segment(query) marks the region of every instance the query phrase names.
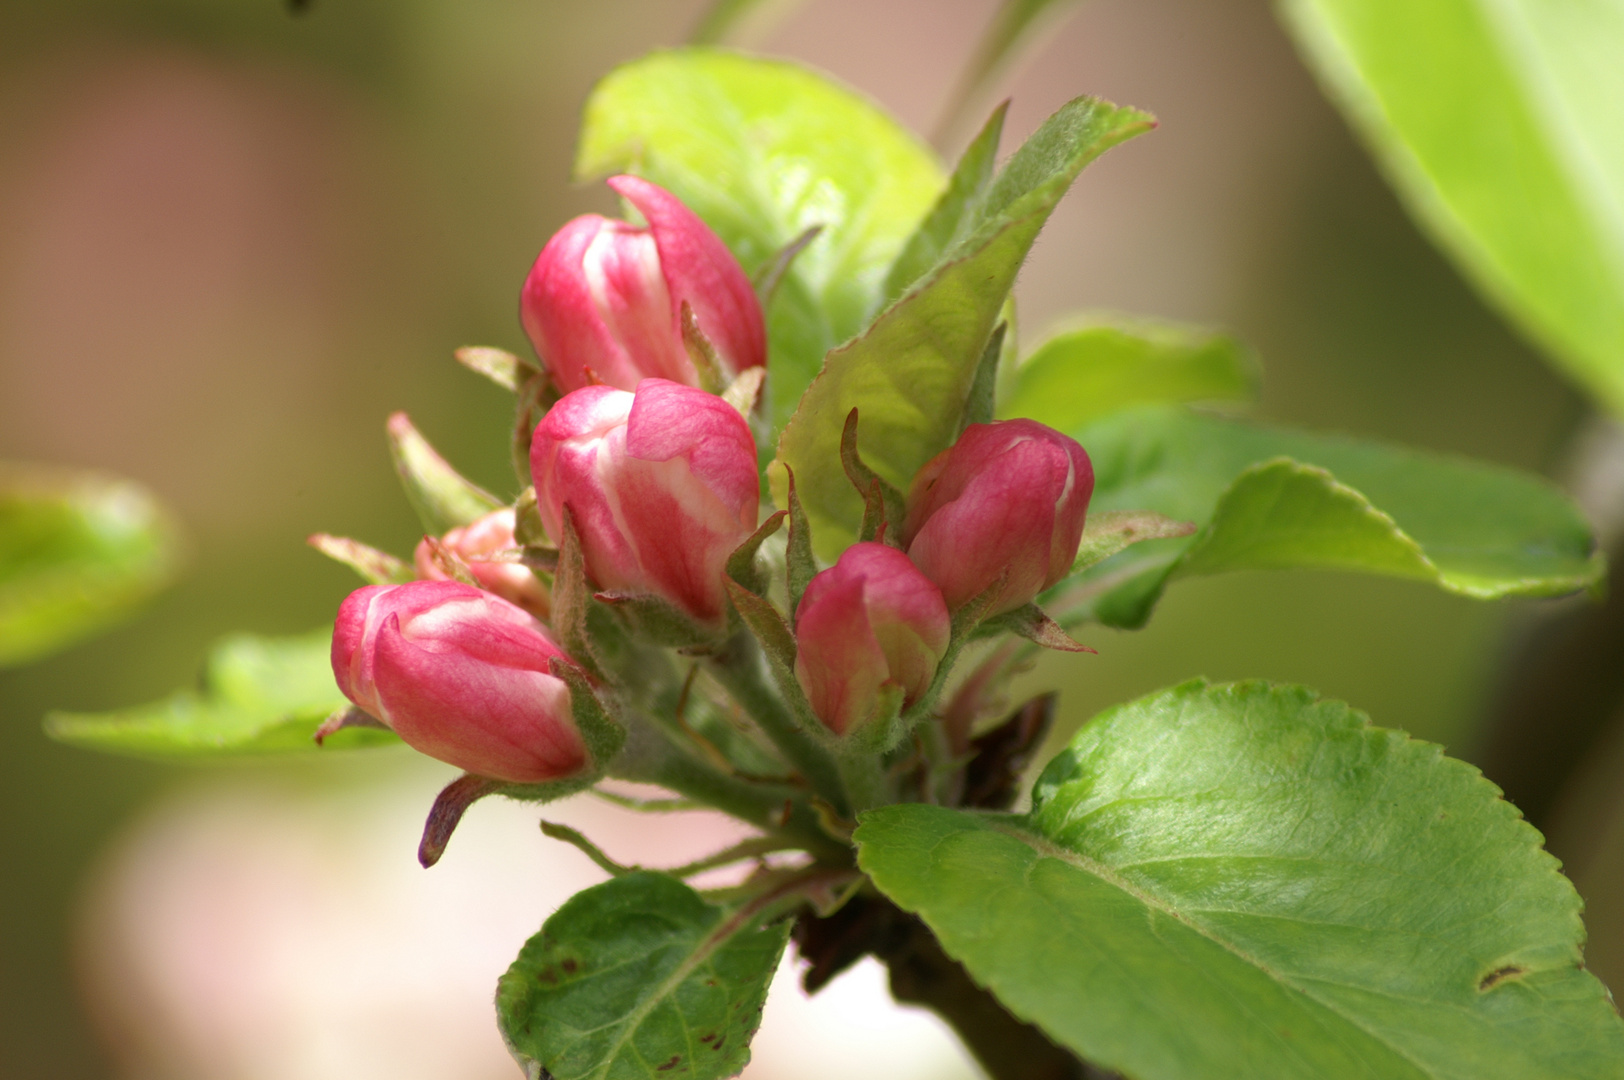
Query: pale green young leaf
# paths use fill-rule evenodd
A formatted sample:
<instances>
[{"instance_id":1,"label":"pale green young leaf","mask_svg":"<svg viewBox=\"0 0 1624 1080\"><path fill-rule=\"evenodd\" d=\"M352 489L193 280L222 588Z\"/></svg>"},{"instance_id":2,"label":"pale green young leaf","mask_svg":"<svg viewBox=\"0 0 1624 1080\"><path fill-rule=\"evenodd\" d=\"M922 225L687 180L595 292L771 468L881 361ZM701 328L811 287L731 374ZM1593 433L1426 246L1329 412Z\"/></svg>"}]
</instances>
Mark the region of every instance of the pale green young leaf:
<instances>
[{"instance_id":1,"label":"pale green young leaf","mask_svg":"<svg viewBox=\"0 0 1624 1080\"><path fill-rule=\"evenodd\" d=\"M1120 628L1142 626L1170 578L1235 570L1309 567L1368 572L1427 581L1453 593L1480 599L1560 595L1593 586L1604 568L1588 523L1573 502L1543 479L1516 470L1372 442L1198 415L1175 407L1144 407L1115 414L1072 432L1090 453L1097 480L1090 511L1149 510L1201 527L1195 536L1142 542L1055 587L1041 602L1066 626L1091 618Z\"/></svg>"},{"instance_id":2,"label":"pale green young leaf","mask_svg":"<svg viewBox=\"0 0 1624 1080\"><path fill-rule=\"evenodd\" d=\"M1050 337L1015 368L1002 390L998 411L1001 417L1029 417L1061 430L1071 430L1127 406L1157 402L1249 401L1257 395L1260 367L1250 350L1230 336L1176 324L1096 318L1083 325Z\"/></svg>"},{"instance_id":3,"label":"pale green young leaf","mask_svg":"<svg viewBox=\"0 0 1624 1080\"><path fill-rule=\"evenodd\" d=\"M791 264L768 313L770 415L777 426L787 420L829 349L860 332L878 309L888 269L943 188L943 172L929 148L871 102L819 73L793 63L753 58L726 51L692 48L655 53L618 68L600 81L586 104L575 174L583 178L632 171L673 191L722 237L750 273L814 225L823 228Z\"/></svg>"},{"instance_id":4,"label":"pale green young leaf","mask_svg":"<svg viewBox=\"0 0 1624 1080\"><path fill-rule=\"evenodd\" d=\"M1624 137L1624 2L1603 0L1281 0L1283 18L1331 95L1364 137L1414 215L1473 281L1581 384L1615 412L1624 416Z\"/></svg>"},{"instance_id":5,"label":"pale green young leaf","mask_svg":"<svg viewBox=\"0 0 1624 1080\"><path fill-rule=\"evenodd\" d=\"M1604 987L1582 967L1581 901L1531 828L1476 769L1303 689L1253 683L1213 687L1197 681L1110 710L1088 723L1039 779L1028 816L985 815L914 803L867 812L856 834L860 864L885 894L926 921L947 951L1009 1008L1091 1062L1142 1080L1268 1077L1274 1080L1614 1080L1624 1074L1624 1029Z\"/></svg>"},{"instance_id":6,"label":"pale green young leaf","mask_svg":"<svg viewBox=\"0 0 1624 1080\"><path fill-rule=\"evenodd\" d=\"M178 529L149 491L129 481L75 470L0 463L0 668L28 662L64 648L121 620L171 580L178 561Z\"/></svg>"},{"instance_id":7,"label":"pale green young leaf","mask_svg":"<svg viewBox=\"0 0 1624 1080\"><path fill-rule=\"evenodd\" d=\"M764 926L710 904L691 888L664 874L634 871L579 893L552 914L497 984L498 1021L510 1049L530 1076L550 1076L556 1080L664 1080L669 1076L714 1080L735 1076L749 1060L748 1043L758 1024L767 990L788 938L788 922Z\"/></svg>"},{"instance_id":8,"label":"pale green young leaf","mask_svg":"<svg viewBox=\"0 0 1624 1080\"><path fill-rule=\"evenodd\" d=\"M976 202L973 214L933 272L880 315L862 336L831 353L780 438L778 460L793 469L820 557L831 560L853 540L861 520L864 501L838 467L841 432L851 408L860 407L859 447L864 461L885 480L905 492L919 467L952 442L958 432L977 367L1019 269L1044 222L1085 165L1106 150L1153 126L1145 113L1081 97L1062 107L1022 146ZM783 470L773 469L775 492L782 496Z\"/></svg>"},{"instance_id":9,"label":"pale green young leaf","mask_svg":"<svg viewBox=\"0 0 1624 1080\"><path fill-rule=\"evenodd\" d=\"M240 634L223 639L209 655L200 690L184 690L156 703L103 713L83 714L56 712L46 718L46 733L59 741L91 749L148 758L186 760L318 750L313 732L331 713L348 705L333 679L330 656L331 630L325 628L299 637L271 638ZM346 728L326 738L326 749L398 743L392 732L371 728Z\"/></svg>"}]
</instances>

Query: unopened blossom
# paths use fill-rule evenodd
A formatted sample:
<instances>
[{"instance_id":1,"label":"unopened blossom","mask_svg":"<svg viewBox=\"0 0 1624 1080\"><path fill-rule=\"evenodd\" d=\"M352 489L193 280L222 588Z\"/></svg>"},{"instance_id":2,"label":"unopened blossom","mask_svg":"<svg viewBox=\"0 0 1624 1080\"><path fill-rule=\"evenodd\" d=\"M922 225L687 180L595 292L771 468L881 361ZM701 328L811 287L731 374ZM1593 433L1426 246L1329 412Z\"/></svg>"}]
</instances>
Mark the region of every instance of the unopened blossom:
<instances>
[{"instance_id":1,"label":"unopened blossom","mask_svg":"<svg viewBox=\"0 0 1624 1080\"><path fill-rule=\"evenodd\" d=\"M727 557L756 528L759 496L755 443L744 419L719 396L663 379L645 379L634 394L600 385L569 393L551 409L535 430L530 457L538 510L549 535L562 538L567 507L581 544L589 578L603 591L657 596L703 627L718 629L725 623L727 607L723 575Z\"/></svg>"},{"instance_id":2,"label":"unopened blossom","mask_svg":"<svg viewBox=\"0 0 1624 1080\"><path fill-rule=\"evenodd\" d=\"M891 683L901 688L904 708L918 700L929 687L949 643L950 617L941 593L902 552L879 543L859 543L847 548L834 566L815 575L806 587L797 609L795 673L815 715L836 734L842 735L873 717L884 687Z\"/></svg>"},{"instance_id":3,"label":"unopened blossom","mask_svg":"<svg viewBox=\"0 0 1624 1080\"><path fill-rule=\"evenodd\" d=\"M633 391L644 377L660 377L695 387L701 383L684 341L681 326L681 305L690 305L699 328L715 349L724 379L766 362L764 314L749 279L721 239L669 191L639 177L620 175L607 182L648 221L645 227L592 214L570 220L545 246L524 284L520 318L535 348L561 391L568 392L596 383Z\"/></svg>"},{"instance_id":4,"label":"unopened blossom","mask_svg":"<svg viewBox=\"0 0 1624 1080\"><path fill-rule=\"evenodd\" d=\"M1078 552L1095 477L1087 454L1078 442L1034 420L1019 419L969 426L955 444L925 464L909 490L903 541L911 560L941 589L950 610L956 610L1003 580L987 614L997 614L1020 607L1067 574Z\"/></svg>"},{"instance_id":5,"label":"unopened blossom","mask_svg":"<svg viewBox=\"0 0 1624 1080\"><path fill-rule=\"evenodd\" d=\"M592 764L572 716L570 688L550 672L550 662L565 655L540 623L518 607L475 587L454 581L421 581L398 585L367 586L349 595L339 610L332 645L332 666L339 689L359 708L388 726L416 750L481 776L521 783L535 783L577 776Z\"/></svg>"},{"instance_id":6,"label":"unopened blossom","mask_svg":"<svg viewBox=\"0 0 1624 1080\"><path fill-rule=\"evenodd\" d=\"M518 545L514 535L516 516L515 510L510 507L496 510L465 526L454 528L439 539L446 551L461 559L481 587L514 603L540 619L548 618L550 609L550 597L547 589L528 567L520 563L502 560L501 556L515 551ZM448 580L449 576L435 561L429 540L425 538L415 549L414 565L419 577L429 580Z\"/></svg>"}]
</instances>

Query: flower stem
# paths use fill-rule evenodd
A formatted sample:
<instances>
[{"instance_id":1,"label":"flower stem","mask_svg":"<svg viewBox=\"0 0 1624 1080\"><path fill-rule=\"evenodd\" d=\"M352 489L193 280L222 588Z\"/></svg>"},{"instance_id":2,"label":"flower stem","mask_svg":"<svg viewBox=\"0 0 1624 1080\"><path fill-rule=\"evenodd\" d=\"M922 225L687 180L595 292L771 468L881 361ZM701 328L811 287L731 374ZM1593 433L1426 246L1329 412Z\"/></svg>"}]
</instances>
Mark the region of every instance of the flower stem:
<instances>
[{"instance_id":1,"label":"flower stem","mask_svg":"<svg viewBox=\"0 0 1624 1080\"><path fill-rule=\"evenodd\" d=\"M626 752L616 759L612 774L621 779L656 785L724 812L777 836L792 839L807 851L820 858L849 862L850 850L823 832L804 792L791 786L746 780L725 773L672 742L664 730L644 718L630 727Z\"/></svg>"},{"instance_id":2,"label":"flower stem","mask_svg":"<svg viewBox=\"0 0 1624 1080\"><path fill-rule=\"evenodd\" d=\"M880 755L873 753L856 752L841 755L836 759L839 772L847 794L850 816L854 819L861 811L895 801L885 773L885 767Z\"/></svg>"},{"instance_id":3,"label":"flower stem","mask_svg":"<svg viewBox=\"0 0 1624 1080\"><path fill-rule=\"evenodd\" d=\"M804 729L782 697L767 681L758 648L749 636L741 634L733 638L724 652L710 658L709 671L751 717L785 757L789 764L800 772L818 793L841 810L847 807L847 796L840 771L833 756Z\"/></svg>"}]
</instances>

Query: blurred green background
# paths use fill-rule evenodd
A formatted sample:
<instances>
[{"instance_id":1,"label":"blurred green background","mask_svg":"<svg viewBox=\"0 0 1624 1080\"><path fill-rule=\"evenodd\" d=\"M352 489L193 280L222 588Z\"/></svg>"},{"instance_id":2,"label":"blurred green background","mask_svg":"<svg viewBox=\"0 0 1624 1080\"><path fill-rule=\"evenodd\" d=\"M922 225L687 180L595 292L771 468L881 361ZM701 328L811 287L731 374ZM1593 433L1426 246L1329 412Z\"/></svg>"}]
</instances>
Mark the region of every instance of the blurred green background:
<instances>
[{"instance_id":1,"label":"blurred green background","mask_svg":"<svg viewBox=\"0 0 1624 1080\"><path fill-rule=\"evenodd\" d=\"M603 189L568 182L576 113L593 80L615 62L683 40L704 6L691 0L314 0L297 16L276 0L0 0L0 457L114 469L153 487L188 527L191 559L181 583L133 623L69 653L0 677L0 1077L108 1076L110 1065L74 990L72 931L88 869L131 816L192 773L59 748L39 733L47 709L94 710L158 697L194 678L207 643L225 631L300 632L327 621L354 579L302 545L313 530L354 536L406 554L417 526L393 479L382 435L385 414L400 407L470 477L511 493L505 395L450 362L460 344L526 348L516 319L517 290L536 251L569 215L614 205ZM1156 112L1162 128L1093 166L1052 220L1018 286L1026 341L1071 311L1099 308L1225 325L1259 350L1267 373L1260 413L1273 419L1377 436L1557 474L1588 407L1486 308L1415 229L1307 73L1263 0L1092 0L999 89L1014 97L1006 150L1067 97L1091 92ZM1482 605L1408 583L1300 572L1179 583L1142 633L1091 632L1098 657L1045 659L1028 683L1060 686L1068 730L1104 706L1193 675L1302 682L1471 759L1512 627L1537 604ZM929 131L995 4L990 0L807 0L757 44L829 69Z\"/></svg>"}]
</instances>

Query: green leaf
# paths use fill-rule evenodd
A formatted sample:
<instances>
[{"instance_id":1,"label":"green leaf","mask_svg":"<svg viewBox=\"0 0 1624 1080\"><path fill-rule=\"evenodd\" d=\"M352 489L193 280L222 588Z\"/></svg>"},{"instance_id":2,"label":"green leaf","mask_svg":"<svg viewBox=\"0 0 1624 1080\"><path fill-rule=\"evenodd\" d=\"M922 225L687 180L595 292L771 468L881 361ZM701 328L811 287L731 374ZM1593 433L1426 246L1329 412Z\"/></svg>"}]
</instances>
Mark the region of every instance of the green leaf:
<instances>
[{"instance_id":1,"label":"green leaf","mask_svg":"<svg viewBox=\"0 0 1624 1080\"><path fill-rule=\"evenodd\" d=\"M548 919L497 984L499 1022L510 1049L531 1076L548 1075L558 1080L663 1080L668 1076L715 1080L736 1075L749 1060L748 1046L789 933L787 920L765 927L709 904L687 886L664 874L634 871L577 894Z\"/></svg>"},{"instance_id":2,"label":"green leaf","mask_svg":"<svg viewBox=\"0 0 1624 1080\"><path fill-rule=\"evenodd\" d=\"M269 638L240 634L223 639L212 651L207 662L201 691L182 690L162 702L99 714L52 713L46 720L46 733L59 741L86 748L147 758L187 759L317 750L313 732L331 713L349 705L334 683L330 658L331 629L321 629L299 637ZM392 744L399 741L390 731L370 728L346 728L326 738L327 749Z\"/></svg>"},{"instance_id":3,"label":"green leaf","mask_svg":"<svg viewBox=\"0 0 1624 1080\"><path fill-rule=\"evenodd\" d=\"M1581 383L1617 414L1624 414L1624 138L1624 6L1614 0L1428 0L1282 0L1285 21L1330 93L1364 137L1415 216L1474 282Z\"/></svg>"},{"instance_id":4,"label":"green leaf","mask_svg":"<svg viewBox=\"0 0 1624 1080\"><path fill-rule=\"evenodd\" d=\"M975 208L994 176L998 149L1009 104L1006 100L995 109L977 136L961 155L947 186L930 212L910 237L887 274L884 296L887 303L897 300L914 284L936 267L944 253L965 237L965 230L975 222Z\"/></svg>"},{"instance_id":5,"label":"green leaf","mask_svg":"<svg viewBox=\"0 0 1624 1080\"><path fill-rule=\"evenodd\" d=\"M1151 127L1148 115L1085 97L1066 104L1028 140L981 196L964 234L923 282L883 312L861 337L831 353L780 438L778 459L794 470L820 556L832 560L852 541L862 516L863 500L837 467L842 427L851 408L861 408L860 448L864 460L887 481L905 492L918 469L956 437L977 367L1020 266L1047 217L1085 165L1111 147ZM781 496L782 470L773 469L775 492Z\"/></svg>"},{"instance_id":6,"label":"green leaf","mask_svg":"<svg viewBox=\"0 0 1624 1080\"><path fill-rule=\"evenodd\" d=\"M1060 430L1071 430L1127 406L1157 402L1250 401L1257 393L1261 370L1252 352L1230 336L1176 324L1124 320L1112 322L1097 321L1051 337L1016 368L1001 396L999 415L1031 417Z\"/></svg>"},{"instance_id":7,"label":"green leaf","mask_svg":"<svg viewBox=\"0 0 1624 1080\"><path fill-rule=\"evenodd\" d=\"M134 483L92 473L0 463L0 668L27 662L64 648L124 618L172 579L178 559L178 529L152 495Z\"/></svg>"},{"instance_id":8,"label":"green leaf","mask_svg":"<svg viewBox=\"0 0 1624 1080\"><path fill-rule=\"evenodd\" d=\"M1450 592L1480 599L1560 595L1593 586L1605 567L1583 514L1566 496L1541 478L1512 469L1365 441L1221 419L1171 407L1147 407L1122 411L1073 433L1090 453L1097 479L1091 511L1150 510L1201 526L1195 537L1146 541L1060 585L1039 601L1066 626L1091 618L1120 628L1142 626L1170 578L1231 570L1315 567L1376 573L1429 581Z\"/></svg>"},{"instance_id":9,"label":"green leaf","mask_svg":"<svg viewBox=\"0 0 1624 1080\"><path fill-rule=\"evenodd\" d=\"M768 314L771 415L776 425L785 423L828 350L859 332L879 308L886 272L943 187L943 173L931 151L870 101L818 73L791 63L750 58L726 51L694 48L655 53L616 69L597 85L586 105L575 173L583 179L620 171L635 172L671 190L716 230L749 272L764 264L812 225L824 227L815 240L793 260Z\"/></svg>"},{"instance_id":10,"label":"green leaf","mask_svg":"<svg viewBox=\"0 0 1624 1080\"><path fill-rule=\"evenodd\" d=\"M1029 816L981 815L915 803L868 812L856 834L860 864L887 895L925 920L947 950L1014 1012L1088 1060L1142 1080L1201 1080L1222 1076L1312 1080L1597 1080L1624 1076L1624 1031L1606 990L1582 965L1581 900L1540 845L1540 837L1476 770L1398 732L1371 727L1362 714L1298 688L1249 683L1215 688L1196 681L1105 712L1087 725L1038 780Z\"/></svg>"}]
</instances>

